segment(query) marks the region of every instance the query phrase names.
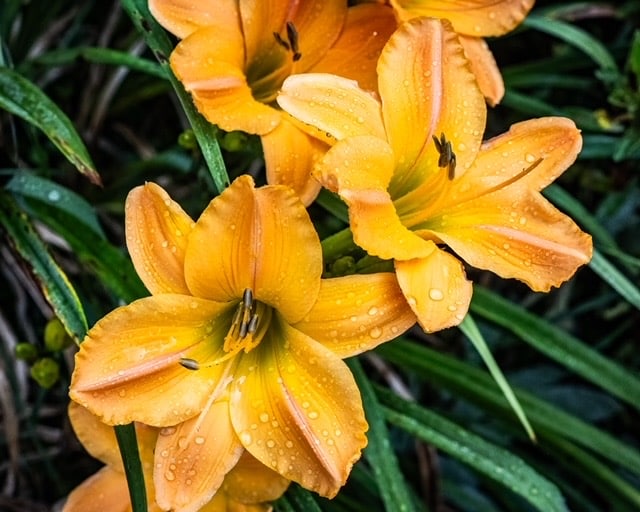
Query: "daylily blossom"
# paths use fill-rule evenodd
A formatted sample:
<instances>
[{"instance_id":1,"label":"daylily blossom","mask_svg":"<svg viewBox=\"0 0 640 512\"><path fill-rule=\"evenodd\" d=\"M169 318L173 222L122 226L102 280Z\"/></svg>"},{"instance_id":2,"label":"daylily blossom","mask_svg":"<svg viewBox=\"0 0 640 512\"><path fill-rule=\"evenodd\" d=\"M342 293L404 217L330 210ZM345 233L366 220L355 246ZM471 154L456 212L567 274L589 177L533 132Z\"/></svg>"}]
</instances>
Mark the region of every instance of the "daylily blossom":
<instances>
[{"instance_id":1,"label":"daylily blossom","mask_svg":"<svg viewBox=\"0 0 640 512\"><path fill-rule=\"evenodd\" d=\"M88 452L106 465L71 492L63 508L63 512L131 512L132 508L123 466L113 428L103 423L86 409L71 401L69 408L69 418L78 439ZM199 512L268 512L273 509L268 502L279 498L287 488L289 482L278 474L261 464L245 452L238 463L225 478L221 489L212 500L201 508ZM140 457L145 479L148 507L148 512L160 512L161 508L156 504L152 474L153 462L153 452L158 434L158 429L137 423L136 430Z\"/></svg>"},{"instance_id":2,"label":"daylily blossom","mask_svg":"<svg viewBox=\"0 0 640 512\"><path fill-rule=\"evenodd\" d=\"M458 34L472 70L478 82L480 89L490 105L497 105L504 95L504 85L500 71L484 38L504 35L519 25L533 6L535 0L389 0L401 22L420 16L448 19Z\"/></svg>"},{"instance_id":3,"label":"daylily blossom","mask_svg":"<svg viewBox=\"0 0 640 512\"><path fill-rule=\"evenodd\" d=\"M306 205L315 198L320 186L309 176L313 161L325 150L326 146L297 129L277 107L275 99L283 80L291 74L311 71L335 73L356 80L365 88L376 87L375 64L381 49L397 25L392 9L383 5L362 5L349 8L344 0L210 0L199 2L183 0L149 0L149 8L158 22L182 40L170 57L172 70L190 93L199 111L211 122L228 131L239 130L261 136L266 165L268 183L285 184L295 189Z\"/></svg>"},{"instance_id":4,"label":"daylily blossom","mask_svg":"<svg viewBox=\"0 0 640 512\"><path fill-rule=\"evenodd\" d=\"M591 237L580 230L572 220L554 208L539 192L572 164L581 148L581 135L571 120L555 117L530 120L513 125L508 132L482 143L487 109L456 36L447 22L423 17L403 24L385 46L378 64L380 102L351 81L324 73L289 77L278 100L281 106L308 126L311 133L329 133L337 142L317 165L315 173L319 180L342 197L349 207L349 219L355 242L373 256L394 260L398 280L423 329L433 331L458 324L465 316L473 290L461 263L446 247L471 265L526 282L533 290L546 291L568 279L592 254Z\"/></svg>"},{"instance_id":5,"label":"daylily blossom","mask_svg":"<svg viewBox=\"0 0 640 512\"><path fill-rule=\"evenodd\" d=\"M366 443L367 427L358 388L343 358L353 356L399 335L416 321L391 272L321 280L323 263L320 242L303 204L289 187L272 185L256 189L251 178L243 175L210 204L195 223L159 186L150 183L132 190L126 202L127 244L137 271L152 295L110 312L90 330L77 355L70 396L110 425L138 421L163 428L156 444L154 479L159 506L177 511L192 511L208 501L245 451L279 474L325 496L334 496L343 484Z\"/></svg>"}]
</instances>

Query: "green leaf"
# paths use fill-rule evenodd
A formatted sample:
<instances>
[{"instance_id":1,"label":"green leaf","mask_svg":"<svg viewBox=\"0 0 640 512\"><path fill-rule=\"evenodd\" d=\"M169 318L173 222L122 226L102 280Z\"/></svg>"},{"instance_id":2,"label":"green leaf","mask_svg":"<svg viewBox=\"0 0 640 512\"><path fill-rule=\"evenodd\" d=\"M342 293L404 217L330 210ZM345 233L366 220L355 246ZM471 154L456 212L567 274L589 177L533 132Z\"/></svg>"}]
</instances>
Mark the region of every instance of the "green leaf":
<instances>
[{"instance_id":1,"label":"green leaf","mask_svg":"<svg viewBox=\"0 0 640 512\"><path fill-rule=\"evenodd\" d=\"M73 287L62 269L57 265L39 236L35 231L25 214L20 210L12 197L4 191L0 191L0 224L6 231L17 252L29 265L43 290L44 294L68 332L76 342L80 342L85 336L87 329L87 323L83 308Z\"/></svg>"},{"instance_id":2,"label":"green leaf","mask_svg":"<svg viewBox=\"0 0 640 512\"><path fill-rule=\"evenodd\" d=\"M636 286L614 266L598 251L594 250L592 259L589 265L595 272L624 298L638 309L640 309L640 289Z\"/></svg>"},{"instance_id":3,"label":"green leaf","mask_svg":"<svg viewBox=\"0 0 640 512\"><path fill-rule=\"evenodd\" d=\"M497 482L524 498L541 512L563 511L567 510L563 497L555 485L543 477L523 461L506 450L479 437L451 421L423 408L416 404L406 401L385 388L376 387L376 392L384 406L383 410L388 421L415 436L431 444L473 468L480 473Z\"/></svg>"},{"instance_id":4,"label":"green leaf","mask_svg":"<svg viewBox=\"0 0 640 512\"><path fill-rule=\"evenodd\" d=\"M570 369L596 385L606 390L640 410L640 380L621 366L601 355L567 332L550 324L547 320L538 317L481 286L475 286L471 306L471 310L483 317L507 329L532 346L552 359Z\"/></svg>"},{"instance_id":5,"label":"green leaf","mask_svg":"<svg viewBox=\"0 0 640 512\"><path fill-rule=\"evenodd\" d=\"M371 384L367 378L358 360L354 358L346 361L353 373L361 393L367 421L371 427L368 433L368 444L364 452L364 456L368 461L376 479L385 508L389 512L405 512L415 510L414 503L399 466L397 458L389 442L389 437L380 405Z\"/></svg>"},{"instance_id":6,"label":"green leaf","mask_svg":"<svg viewBox=\"0 0 640 512\"><path fill-rule=\"evenodd\" d=\"M150 14L146 0L122 0L122 5L149 46L165 71L175 91L195 134L217 190L221 193L229 184L229 179L216 136L217 132L217 127L208 122L196 109L190 96L173 73L169 65L169 56L172 51L173 47L166 33Z\"/></svg>"},{"instance_id":7,"label":"green leaf","mask_svg":"<svg viewBox=\"0 0 640 512\"><path fill-rule=\"evenodd\" d=\"M146 491L142 466L139 454L134 423L114 427L119 448L122 455L123 463L128 485L132 508L132 512L147 512L147 502Z\"/></svg>"},{"instance_id":8,"label":"green leaf","mask_svg":"<svg viewBox=\"0 0 640 512\"><path fill-rule=\"evenodd\" d=\"M96 234L104 238L104 233L90 204L83 198L74 192L51 181L17 169L18 174L13 177L6 185L6 189L16 194L50 204L70 214L74 221L71 225L79 223L90 229Z\"/></svg>"},{"instance_id":9,"label":"green leaf","mask_svg":"<svg viewBox=\"0 0 640 512\"><path fill-rule=\"evenodd\" d=\"M492 376L500 388L531 440L535 441L535 434L521 406L507 381L492 355L482 335L470 314L467 314L464 320L458 327L472 343L488 368Z\"/></svg>"},{"instance_id":10,"label":"green leaf","mask_svg":"<svg viewBox=\"0 0 640 512\"><path fill-rule=\"evenodd\" d=\"M311 493L303 488L296 484L292 484L287 491L287 496L294 506L295 510L298 510L302 512L321 512L321 509Z\"/></svg>"},{"instance_id":11,"label":"green leaf","mask_svg":"<svg viewBox=\"0 0 640 512\"><path fill-rule=\"evenodd\" d=\"M511 423L516 423L510 406L491 377L485 372L473 367L466 363L431 349L403 339L399 339L376 348L376 352L389 361L403 368L414 371L432 384L437 384L472 402L505 421ZM589 449L601 456L640 475L640 454L632 447L621 442L617 439L553 405L527 392L516 388L514 392L525 409L541 443L551 434L568 439Z\"/></svg>"},{"instance_id":12,"label":"green leaf","mask_svg":"<svg viewBox=\"0 0 640 512\"><path fill-rule=\"evenodd\" d=\"M599 41L584 30L568 23L552 18L531 14L524 19L522 26L535 29L558 38L571 46L579 49L589 56L594 62L598 64L602 73L603 77L606 82L614 82L619 75L619 71L615 60L606 47Z\"/></svg>"},{"instance_id":13,"label":"green leaf","mask_svg":"<svg viewBox=\"0 0 640 512\"><path fill-rule=\"evenodd\" d=\"M70 120L45 94L40 88L16 72L6 67L0 67L0 107L21 118L40 129L76 168L92 182L96 184L101 184L100 178L85 146Z\"/></svg>"}]
</instances>

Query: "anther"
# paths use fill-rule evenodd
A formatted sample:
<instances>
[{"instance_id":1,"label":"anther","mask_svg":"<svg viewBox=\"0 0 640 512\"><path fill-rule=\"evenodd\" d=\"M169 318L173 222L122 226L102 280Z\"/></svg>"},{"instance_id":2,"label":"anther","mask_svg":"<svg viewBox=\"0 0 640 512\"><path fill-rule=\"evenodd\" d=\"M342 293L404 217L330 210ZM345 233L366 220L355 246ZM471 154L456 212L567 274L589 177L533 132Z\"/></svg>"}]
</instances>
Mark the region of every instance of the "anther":
<instances>
[{"instance_id":1,"label":"anther","mask_svg":"<svg viewBox=\"0 0 640 512\"><path fill-rule=\"evenodd\" d=\"M200 369L200 365L196 360L189 358L181 358L179 362L180 362L181 365L187 369L192 370L198 370Z\"/></svg>"},{"instance_id":2,"label":"anther","mask_svg":"<svg viewBox=\"0 0 640 512\"><path fill-rule=\"evenodd\" d=\"M246 309L251 309L251 308L253 304L253 294L251 289L250 288L246 288L243 293L243 307Z\"/></svg>"},{"instance_id":3,"label":"anther","mask_svg":"<svg viewBox=\"0 0 640 512\"><path fill-rule=\"evenodd\" d=\"M290 20L286 24L287 37L290 44L291 51L293 52L293 62L298 61L302 55L299 50L299 35L295 26Z\"/></svg>"},{"instance_id":4,"label":"anther","mask_svg":"<svg viewBox=\"0 0 640 512\"><path fill-rule=\"evenodd\" d=\"M438 165L441 168L448 168L448 179L453 180L455 176L456 158L452 148L451 142L446 139L445 134L441 132L441 136L439 140L435 135L432 136L437 150L439 154Z\"/></svg>"},{"instance_id":5,"label":"anther","mask_svg":"<svg viewBox=\"0 0 640 512\"><path fill-rule=\"evenodd\" d=\"M247 327L247 330L249 334L254 334L257 329L259 319L259 315L255 312L251 317Z\"/></svg>"}]
</instances>

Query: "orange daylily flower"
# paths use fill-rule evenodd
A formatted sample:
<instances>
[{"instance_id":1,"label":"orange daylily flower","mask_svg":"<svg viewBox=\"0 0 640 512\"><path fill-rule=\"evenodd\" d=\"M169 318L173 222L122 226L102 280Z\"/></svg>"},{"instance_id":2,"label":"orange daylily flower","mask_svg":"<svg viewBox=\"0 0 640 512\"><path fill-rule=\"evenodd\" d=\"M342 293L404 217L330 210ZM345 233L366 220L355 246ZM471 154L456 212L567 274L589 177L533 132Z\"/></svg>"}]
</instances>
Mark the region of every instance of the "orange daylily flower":
<instances>
[{"instance_id":1,"label":"orange daylily flower","mask_svg":"<svg viewBox=\"0 0 640 512\"><path fill-rule=\"evenodd\" d=\"M400 22L421 16L431 17L449 20L458 34L472 70L478 82L479 87L489 104L493 106L499 103L504 95L504 85L500 71L490 50L484 39L486 37L501 36L509 32L521 23L533 6L535 0L389 0L395 11Z\"/></svg>"},{"instance_id":2,"label":"orange daylily flower","mask_svg":"<svg viewBox=\"0 0 640 512\"><path fill-rule=\"evenodd\" d=\"M128 512L132 510L127 483L113 427L103 423L86 409L71 401L69 408L69 415L72 426L80 442L90 454L101 461L106 465L71 492L63 508L63 512ZM289 482L278 474L263 465L245 452L237 464L225 478L221 489L210 502L198 510L202 512L268 512L273 509L268 502L276 500L285 492ZM152 475L153 463L153 453L158 435L158 429L137 423L136 429L139 451L145 482L149 512L162 512L156 502Z\"/></svg>"},{"instance_id":3,"label":"orange daylily flower","mask_svg":"<svg viewBox=\"0 0 640 512\"><path fill-rule=\"evenodd\" d=\"M286 80L278 100L281 106L314 132L328 133L338 141L318 164L314 173L324 185L338 193L348 205L354 241L372 255L394 260L398 281L421 326L428 332L459 324L465 315L473 292L460 261L441 247L446 246L471 265L525 281L533 290L546 291L571 277L578 267L590 260L592 249L591 237L581 231L572 220L556 209L538 192L560 175L575 159L581 147L581 135L571 120L555 117L530 120L516 124L506 133L482 143L487 109L456 36L448 23L426 18L408 21L392 36L381 55L378 65L380 102L354 83L336 76L318 74L294 76Z\"/></svg>"},{"instance_id":4,"label":"orange daylily flower","mask_svg":"<svg viewBox=\"0 0 640 512\"><path fill-rule=\"evenodd\" d=\"M183 512L209 500L245 451L279 474L325 496L334 496L343 484L366 443L366 423L358 388L342 358L353 356L399 335L416 321L392 273L361 275L322 280L322 247L304 206L288 186L268 186L256 189L250 176L242 176L213 201L195 223L160 187L152 183L132 190L126 202L126 240L137 271L152 295L109 313L90 330L77 355L70 396L109 424L123 424L136 421L163 428L156 447L154 479L158 504Z\"/></svg>"},{"instance_id":5,"label":"orange daylily flower","mask_svg":"<svg viewBox=\"0 0 640 512\"><path fill-rule=\"evenodd\" d=\"M306 204L312 202L321 187L310 175L312 164L326 149L325 145L296 128L278 108L275 99L282 82L291 74L313 71L335 73L356 80L365 88L374 88L376 83L375 64L382 47L397 26L392 9L383 5L364 5L348 8L345 0L231 0L196 2L181 0L149 0L149 8L158 22L182 40L170 57L172 70L191 94L198 109L209 121L228 131L240 130L261 136L269 184L286 184L294 189Z\"/></svg>"}]
</instances>

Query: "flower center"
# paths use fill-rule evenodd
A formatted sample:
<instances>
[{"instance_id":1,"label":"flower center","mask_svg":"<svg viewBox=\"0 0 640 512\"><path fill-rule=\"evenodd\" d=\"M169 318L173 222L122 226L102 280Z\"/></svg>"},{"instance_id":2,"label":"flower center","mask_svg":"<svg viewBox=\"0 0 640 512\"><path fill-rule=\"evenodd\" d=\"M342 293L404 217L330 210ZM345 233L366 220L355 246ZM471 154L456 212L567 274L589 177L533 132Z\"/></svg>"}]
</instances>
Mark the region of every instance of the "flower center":
<instances>
[{"instance_id":1,"label":"flower center","mask_svg":"<svg viewBox=\"0 0 640 512\"><path fill-rule=\"evenodd\" d=\"M242 301L238 303L229 330L224 339L223 347L224 355L202 365L194 359L188 358L180 358L180 364L184 367L191 370L197 370L203 367L209 367L223 363L243 351L247 353L256 347L264 337L270 324L273 312L272 308L254 299L252 290L248 288L244 291Z\"/></svg>"}]
</instances>

